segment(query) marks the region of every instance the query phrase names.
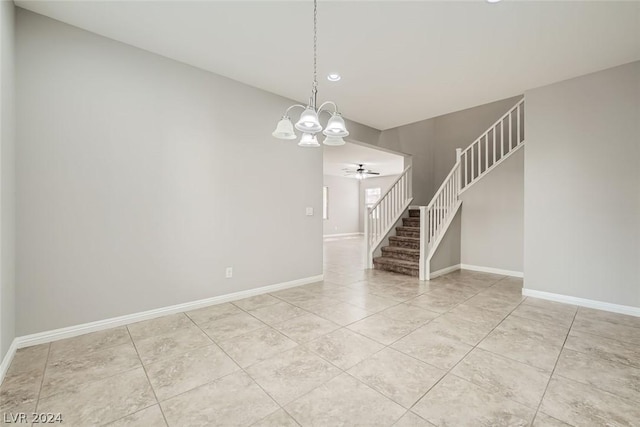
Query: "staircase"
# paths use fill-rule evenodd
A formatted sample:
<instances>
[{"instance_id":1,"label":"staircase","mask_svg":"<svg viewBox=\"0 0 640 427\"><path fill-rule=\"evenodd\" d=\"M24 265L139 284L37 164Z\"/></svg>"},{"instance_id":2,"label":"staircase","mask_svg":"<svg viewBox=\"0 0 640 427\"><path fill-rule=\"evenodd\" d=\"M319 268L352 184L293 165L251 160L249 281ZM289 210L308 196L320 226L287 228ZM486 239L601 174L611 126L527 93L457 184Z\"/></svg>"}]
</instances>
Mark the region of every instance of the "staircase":
<instances>
[{"instance_id":1,"label":"staircase","mask_svg":"<svg viewBox=\"0 0 640 427\"><path fill-rule=\"evenodd\" d=\"M402 226L396 227L396 236L389 236L389 245L381 248L382 256L373 259L374 268L408 275L418 277L419 273L420 249L420 213L419 209L408 209L409 217L402 218Z\"/></svg>"},{"instance_id":2,"label":"staircase","mask_svg":"<svg viewBox=\"0 0 640 427\"><path fill-rule=\"evenodd\" d=\"M427 206L413 207L409 208L408 204L412 200L411 193L403 193L403 204L397 201L397 189L395 184L368 213L365 219L365 234L367 266L417 277L423 280L431 280L430 262L454 217L462 205L460 195L519 149L524 146L524 99L522 99L464 150L456 149L456 162L448 175ZM378 250L386 238L389 244ZM406 179L408 168L399 179ZM396 236L389 236L395 226ZM400 218L403 225L398 226ZM382 256L374 258L380 252ZM398 211L400 205L405 207Z\"/></svg>"}]
</instances>

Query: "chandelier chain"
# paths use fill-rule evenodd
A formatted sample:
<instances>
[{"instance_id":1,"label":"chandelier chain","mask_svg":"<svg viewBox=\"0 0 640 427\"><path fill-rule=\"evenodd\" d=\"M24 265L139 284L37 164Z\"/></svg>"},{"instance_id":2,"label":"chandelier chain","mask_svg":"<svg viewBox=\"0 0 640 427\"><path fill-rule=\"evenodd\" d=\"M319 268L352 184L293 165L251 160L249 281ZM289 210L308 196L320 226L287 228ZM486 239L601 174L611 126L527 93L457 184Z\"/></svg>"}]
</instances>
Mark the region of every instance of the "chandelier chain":
<instances>
[{"instance_id":1,"label":"chandelier chain","mask_svg":"<svg viewBox=\"0 0 640 427\"><path fill-rule=\"evenodd\" d=\"M317 107L317 90L318 86L317 75L317 6L318 0L313 0L313 79L312 92L306 107L300 104L296 104L289 107L278 123L276 129L272 134L276 138L289 140L296 139L296 129L302 133L301 139L298 145L304 147L320 147L316 134L320 132L326 136L323 142L325 145L336 146L344 145L346 143L343 138L349 135L349 133L335 103L331 101L326 101ZM304 110L294 127L288 113L294 108L301 108ZM323 111L331 115L324 130L320 123L319 116ZM326 107L334 107L332 112Z\"/></svg>"},{"instance_id":2,"label":"chandelier chain","mask_svg":"<svg viewBox=\"0 0 640 427\"><path fill-rule=\"evenodd\" d=\"M317 85L317 0L314 0L314 13L313 17L314 21L314 40L313 44L314 54L314 89Z\"/></svg>"}]
</instances>

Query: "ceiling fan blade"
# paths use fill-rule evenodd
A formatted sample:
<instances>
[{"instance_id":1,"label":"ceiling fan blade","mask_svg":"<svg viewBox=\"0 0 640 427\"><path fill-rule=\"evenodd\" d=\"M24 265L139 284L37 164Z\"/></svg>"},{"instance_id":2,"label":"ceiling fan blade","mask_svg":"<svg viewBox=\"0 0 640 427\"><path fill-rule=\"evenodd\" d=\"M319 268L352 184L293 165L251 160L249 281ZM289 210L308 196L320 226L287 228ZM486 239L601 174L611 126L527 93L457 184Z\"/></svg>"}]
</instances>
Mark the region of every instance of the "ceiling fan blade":
<instances>
[{"instance_id":1,"label":"ceiling fan blade","mask_svg":"<svg viewBox=\"0 0 640 427\"><path fill-rule=\"evenodd\" d=\"M380 173L374 172L367 172L364 174L371 175L380 175Z\"/></svg>"}]
</instances>

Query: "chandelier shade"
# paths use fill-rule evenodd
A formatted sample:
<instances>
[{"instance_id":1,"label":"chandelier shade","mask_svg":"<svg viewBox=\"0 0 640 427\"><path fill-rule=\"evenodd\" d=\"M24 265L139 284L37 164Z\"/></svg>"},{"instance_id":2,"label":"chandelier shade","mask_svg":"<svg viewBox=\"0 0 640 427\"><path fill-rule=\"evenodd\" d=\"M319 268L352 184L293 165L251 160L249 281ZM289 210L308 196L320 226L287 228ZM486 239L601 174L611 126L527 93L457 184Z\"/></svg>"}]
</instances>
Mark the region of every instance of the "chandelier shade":
<instances>
[{"instance_id":1,"label":"chandelier shade","mask_svg":"<svg viewBox=\"0 0 640 427\"><path fill-rule=\"evenodd\" d=\"M346 143L342 137L338 136L327 136L322 143L328 146L341 146L345 144Z\"/></svg>"},{"instance_id":2,"label":"chandelier shade","mask_svg":"<svg viewBox=\"0 0 640 427\"><path fill-rule=\"evenodd\" d=\"M334 112L328 122L323 134L327 136L347 137L350 133L346 130L346 126L344 120L340 114L341 113Z\"/></svg>"},{"instance_id":3,"label":"chandelier shade","mask_svg":"<svg viewBox=\"0 0 640 427\"><path fill-rule=\"evenodd\" d=\"M297 104L293 105L288 108L272 134L276 138L289 140L296 139L295 129L301 132L302 136L298 145L304 147L321 147L315 134L322 132L326 137L324 141L324 145L331 145L335 146L344 145L345 141L342 138L349 135L344 120L340 114L336 104L331 101L326 101L317 108L317 0L314 0L313 21L313 77L312 90L309 102L306 106ZM293 126L289 116L289 111L298 107L304 110L300 116L299 120ZM319 119L320 113L324 111L331 115L324 131ZM325 109L325 105L333 107L332 111Z\"/></svg>"},{"instance_id":4,"label":"chandelier shade","mask_svg":"<svg viewBox=\"0 0 640 427\"><path fill-rule=\"evenodd\" d=\"M297 144L302 147L320 147L320 145L315 135L308 133L303 133L300 142Z\"/></svg>"},{"instance_id":5,"label":"chandelier shade","mask_svg":"<svg viewBox=\"0 0 640 427\"><path fill-rule=\"evenodd\" d=\"M322 126L320 124L317 112L309 105L301 115L299 121L295 124L295 128L302 132L314 134L322 130Z\"/></svg>"},{"instance_id":6,"label":"chandelier shade","mask_svg":"<svg viewBox=\"0 0 640 427\"><path fill-rule=\"evenodd\" d=\"M291 123L290 118L285 116L278 123L276 129L272 134L275 137L280 139L291 140L296 139L297 137L294 130L293 124Z\"/></svg>"}]
</instances>

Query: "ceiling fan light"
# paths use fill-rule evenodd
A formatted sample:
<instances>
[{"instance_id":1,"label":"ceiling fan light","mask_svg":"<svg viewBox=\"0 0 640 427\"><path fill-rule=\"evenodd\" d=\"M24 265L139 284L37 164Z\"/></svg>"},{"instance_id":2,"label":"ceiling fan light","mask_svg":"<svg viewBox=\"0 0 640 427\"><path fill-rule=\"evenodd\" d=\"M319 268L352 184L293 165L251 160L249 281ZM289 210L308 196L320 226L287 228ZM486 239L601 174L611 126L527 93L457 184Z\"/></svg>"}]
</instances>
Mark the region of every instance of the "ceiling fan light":
<instances>
[{"instance_id":1,"label":"ceiling fan light","mask_svg":"<svg viewBox=\"0 0 640 427\"><path fill-rule=\"evenodd\" d=\"M300 142L298 144L299 146L304 147L320 147L320 144L319 144L316 136L312 134L308 133L304 133L301 138Z\"/></svg>"},{"instance_id":2,"label":"ceiling fan light","mask_svg":"<svg viewBox=\"0 0 640 427\"><path fill-rule=\"evenodd\" d=\"M283 117L278 123L276 128L272 135L277 138L282 139L289 140L296 139L296 135L294 131L293 125L288 117Z\"/></svg>"},{"instance_id":3,"label":"ceiling fan light","mask_svg":"<svg viewBox=\"0 0 640 427\"><path fill-rule=\"evenodd\" d=\"M328 146L341 146L346 144L346 143L342 137L338 136L326 136L326 137L322 143Z\"/></svg>"},{"instance_id":4,"label":"ceiling fan light","mask_svg":"<svg viewBox=\"0 0 640 427\"><path fill-rule=\"evenodd\" d=\"M295 124L295 128L302 132L307 133L313 134L318 132L322 130L322 127L319 122L318 116L316 112L313 108L309 106L305 110L301 115L299 121Z\"/></svg>"},{"instance_id":5,"label":"ceiling fan light","mask_svg":"<svg viewBox=\"0 0 640 427\"><path fill-rule=\"evenodd\" d=\"M346 126L344 120L340 114L336 112L337 113L333 113L327 124L327 126L323 132L325 136L345 137L349 135L349 133L346 129Z\"/></svg>"}]
</instances>

